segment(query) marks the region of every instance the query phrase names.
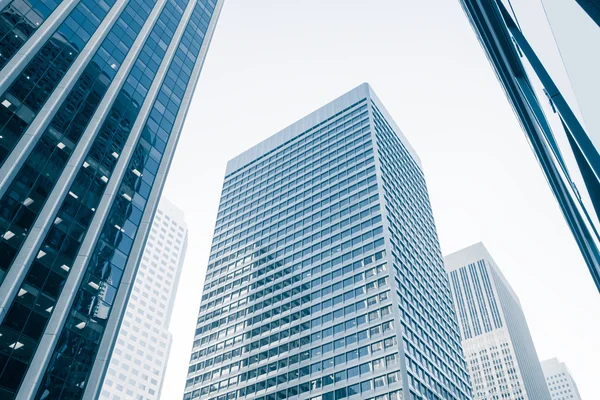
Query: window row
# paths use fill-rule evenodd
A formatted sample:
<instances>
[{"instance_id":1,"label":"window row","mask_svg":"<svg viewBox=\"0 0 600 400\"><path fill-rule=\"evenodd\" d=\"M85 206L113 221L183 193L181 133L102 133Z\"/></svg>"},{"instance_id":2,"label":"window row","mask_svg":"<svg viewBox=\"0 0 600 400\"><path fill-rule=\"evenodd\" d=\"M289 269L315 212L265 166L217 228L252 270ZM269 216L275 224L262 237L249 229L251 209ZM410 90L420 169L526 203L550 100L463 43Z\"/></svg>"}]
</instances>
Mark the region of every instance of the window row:
<instances>
[{"instance_id":1,"label":"window row","mask_svg":"<svg viewBox=\"0 0 600 400\"><path fill-rule=\"evenodd\" d=\"M293 276L273 286L272 292L276 292L284 287L290 287L287 294L282 293L271 297L262 301L255 301L262 296L251 295L247 298L231 304L198 317L197 324L228 313L249 302L253 304L241 312L247 314L260 310L299 293L310 288L316 288L316 287L349 274L355 271L361 270L361 272L353 277L355 283L371 277L388 270L385 264L370 268L363 272L364 267L369 265L377 258L377 254L354 262L342 268L335 269L334 271L315 278L309 283L303 284L296 288L290 288L291 285L310 279L322 272L328 271L331 267L331 262L321 265L317 265L310 270ZM289 267L271 276L269 281L265 281L265 283L271 282L279 279L291 273L297 269ZM223 319L219 322L223 324L228 321Z\"/></svg>"},{"instance_id":2,"label":"window row","mask_svg":"<svg viewBox=\"0 0 600 400\"><path fill-rule=\"evenodd\" d=\"M291 205L295 203L295 211L314 202L323 195L322 191L328 190L326 194L340 189L363 177L371 171L361 171L365 165L371 164L373 151L370 142L354 150L355 154L350 160L350 165L341 165L305 183L289 187L282 193L282 189L276 189L266 198L254 201L249 205L241 205L239 210L228 213L224 219L216 223L216 230L220 228L221 235L226 236L231 232L227 232L241 223L245 225L286 209Z\"/></svg>"},{"instance_id":3,"label":"window row","mask_svg":"<svg viewBox=\"0 0 600 400\"><path fill-rule=\"evenodd\" d=\"M296 136L248 164L229 174L225 177L224 188L224 193L228 194L243 192L244 184L248 183L265 174L272 173L287 163L287 157L294 152L299 152L305 149L314 147L323 143L327 143L330 135L343 129L338 130L338 123L342 128L345 123L360 119L359 115L366 111L366 105L349 111L360 103L359 102L341 111L326 121L324 121ZM331 123L327 126L327 121L337 120ZM323 125L325 125L318 131L315 129Z\"/></svg>"},{"instance_id":4,"label":"window row","mask_svg":"<svg viewBox=\"0 0 600 400\"><path fill-rule=\"evenodd\" d=\"M328 339L332 334L328 337L323 336L323 331L318 331L310 335L284 343L279 343L281 335L275 334L267 338L262 339L244 347L244 353L250 352L265 346L272 344L269 349L238 361L227 364L212 371L203 373L201 380L206 381L216 375L220 377L255 364L260 364L271 359L276 359L283 355L293 353L312 344ZM371 343L371 350L373 354L377 353L382 349L389 349L397 345L396 335L377 341L384 328L381 324L377 324L356 333L352 333L334 341L330 341L306 351L320 355L324 355L365 343ZM212 367L216 367L220 364L240 355L239 350L231 353L224 353L212 358L207 358L189 367L188 376L196 371L200 372ZM387 334L387 320L385 327Z\"/></svg>"},{"instance_id":5,"label":"window row","mask_svg":"<svg viewBox=\"0 0 600 400\"><path fill-rule=\"evenodd\" d=\"M316 329L320 326L338 322L335 326L323 330L321 334L328 336L332 334L336 335L346 330L362 325L380 318L384 318L391 314L392 310L391 306L387 306L375 311L363 314L357 317L352 316L353 313L359 312L366 306L366 302L361 301L342 307L324 315L291 327L280 332L279 335L280 339L296 334L309 329ZM227 348L227 344L232 345L262 335L280 327L310 316L313 308L309 307L299 312L273 321L253 330L195 352L191 356L191 361L223 350ZM387 278L382 278L369 284L369 289L363 290L373 291L387 284ZM332 307L334 301L323 303L323 306ZM343 302L343 296L338 296L340 302ZM322 311L322 307L314 310L316 312ZM228 329L233 330L234 326ZM346 318L343 322L339 321ZM354 289L350 292L354 293Z\"/></svg>"},{"instance_id":6,"label":"window row","mask_svg":"<svg viewBox=\"0 0 600 400\"><path fill-rule=\"evenodd\" d=\"M333 284L307 294L257 315L235 326L235 330L244 329L255 324L268 319L275 315L282 314L301 306L318 300L322 298L333 297L325 301L323 308L327 308L330 301L335 305L336 299L340 296L332 297L332 295L344 289L355 288L344 294L344 301L363 294L366 290L364 286L357 286L362 282L374 276L386 273L386 264L382 264L375 268L371 268L365 271ZM331 274L327 274L325 277L317 278L308 283L303 284L251 306L245 310L239 311L217 321L201 326L196 329L196 334L205 333L213 329L222 327L261 309L300 294L306 291L317 288L331 279ZM283 287L289 286L284 284Z\"/></svg>"},{"instance_id":7,"label":"window row","mask_svg":"<svg viewBox=\"0 0 600 400\"><path fill-rule=\"evenodd\" d=\"M368 145L371 136L367 129L360 129L366 121L356 125L352 129L331 138L331 142L321 149L313 149L312 154L297 155L292 157L285 166L273 172L263 180L257 181L251 184L243 185L236 190L240 190L236 196L222 195L219 210L218 218L228 214L227 209L236 204L246 204L250 201L257 199L277 187L287 187L291 184L301 183L321 173L326 169L348 161L349 155L344 155L343 151L347 151L366 142Z\"/></svg>"},{"instance_id":8,"label":"window row","mask_svg":"<svg viewBox=\"0 0 600 400\"><path fill-rule=\"evenodd\" d=\"M273 263L274 267L292 263L310 257L311 263L317 263L324 259L337 255L342 252L352 249L353 257L358 256L367 252L380 245L379 241L383 241L383 239L379 239L373 243L364 244L361 248L360 244L373 238L381 235L383 231L381 226L361 234L357 234L351 239L340 244L336 244L342 240L341 234L337 234L323 242L326 249L321 250L321 243L318 243L315 248L316 254L313 255L313 247L308 247L291 254L277 264ZM229 284L225 286L202 295L202 302L220 295L228 290L233 288L233 284ZM290 253L300 246L291 245L286 248L284 254L279 255L279 252L275 255L258 260L256 264L261 265L275 258L282 258L285 254ZM248 285L223 296L226 298L233 299L239 296L243 296L253 289ZM368 223L372 227L372 221L378 217L371 219ZM352 258L348 255L347 259Z\"/></svg>"},{"instance_id":9,"label":"window row","mask_svg":"<svg viewBox=\"0 0 600 400\"><path fill-rule=\"evenodd\" d=\"M294 251L301 252L303 256L318 252L323 248L330 247L329 254L334 254L348 247L347 241L335 247L335 243L354 236L351 241L355 245L367 240L380 232L366 232L361 235L359 233L371 227L381 223L381 215L377 215L369 219L368 218L371 214L371 210L369 209L345 219L339 223L335 223L307 237L303 237L300 231L297 238L292 235L273 244L273 251L276 250L275 254L268 255L263 259L276 258L280 258ZM205 300L219 295L250 281L254 274L250 274L236 280L207 293L204 293L202 299ZM251 284L249 289L254 289L261 286L259 283ZM367 199L363 205L367 207L369 199ZM375 208L374 213L378 214L378 207ZM344 228L348 228L341 232L335 233ZM266 254L270 249L263 252L262 254ZM367 219L362 222L359 221L363 218ZM354 224L353 226L349 227L350 224Z\"/></svg>"},{"instance_id":10,"label":"window row","mask_svg":"<svg viewBox=\"0 0 600 400\"><path fill-rule=\"evenodd\" d=\"M333 189L339 190L374 172L374 167L365 170L365 168L374 162L373 156L368 157L372 151L368 151L356 159L352 166L344 166L344 172L333 176L341 184L332 188L327 187L334 181L327 181L321 184L315 184L303 191L298 187L291 189L294 195L280 196L274 201L268 203L264 202L258 203L256 208L247 207L248 212L244 212L243 216L235 219L243 223L238 225L234 222L227 224L228 229L224 232L213 237L211 253L224 246L233 244L241 238L266 228L272 230L280 227L279 222L291 222L313 213L320 207L325 207L335 199L331 196L321 201L317 201L324 196L332 194ZM261 232L262 236L267 232Z\"/></svg>"},{"instance_id":11,"label":"window row","mask_svg":"<svg viewBox=\"0 0 600 400\"><path fill-rule=\"evenodd\" d=\"M311 212L302 220L294 222L294 229L299 228L303 225L318 221L330 213L343 206L350 207L350 204L357 204L359 208L367 204L365 200L378 192L377 185L373 184L367 188L356 193L352 193L346 189L332 195L323 205L324 209L317 211L313 211L311 206ZM256 243L252 242L246 247L238 250L208 265L208 271L218 268L212 272L207 274L207 278L213 278L217 276L242 267L243 264L248 263L256 256ZM280 221L276 218L272 223L269 220L269 233L273 232L284 227L284 225L279 226ZM240 242L240 245L251 241L247 238ZM281 217L292 211L291 208L286 213L281 215ZM250 268L256 268L255 264L250 264ZM331 193L328 190L325 194ZM307 203L306 207L310 206Z\"/></svg>"},{"instance_id":12,"label":"window row","mask_svg":"<svg viewBox=\"0 0 600 400\"><path fill-rule=\"evenodd\" d=\"M288 235L289 240L304 238L306 236L324 226L332 228L338 224L338 229L343 229L342 222L336 222L346 216L350 217L344 220L346 225L350 223L350 218L355 218L353 223L359 219L363 219L370 215L376 215L380 209L380 205L374 203L377 203L379 198L378 194L373 194L365 201L361 201L349 207L349 198L344 199L321 211L307 217L287 227L282 227L268 237L255 243L259 248L268 243L273 242L278 238ZM215 276L215 279L205 284L203 290L208 290L219 285L238 277L250 271L250 267L246 266L245 268L241 268L217 279L216 278L222 271L215 271L205 279L209 280ZM258 255L258 250L254 253L242 259L235 263L234 267L238 267L247 262ZM250 279L253 279L265 273L264 269L250 273ZM263 231L264 236L269 233L272 229L267 229ZM265 251L273 251L275 248L270 249L268 247ZM369 208L367 207L372 204L376 204ZM336 211L336 207L341 211Z\"/></svg>"}]
</instances>

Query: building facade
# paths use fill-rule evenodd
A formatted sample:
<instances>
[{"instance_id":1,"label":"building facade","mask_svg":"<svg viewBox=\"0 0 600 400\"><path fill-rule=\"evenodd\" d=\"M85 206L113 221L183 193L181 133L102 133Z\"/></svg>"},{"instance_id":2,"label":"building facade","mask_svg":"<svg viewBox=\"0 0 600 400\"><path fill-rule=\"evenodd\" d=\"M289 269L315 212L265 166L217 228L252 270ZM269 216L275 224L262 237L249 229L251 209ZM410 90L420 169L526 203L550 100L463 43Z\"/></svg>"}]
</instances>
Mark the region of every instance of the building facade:
<instances>
[{"instance_id":1,"label":"building facade","mask_svg":"<svg viewBox=\"0 0 600 400\"><path fill-rule=\"evenodd\" d=\"M470 390L456 322L420 161L368 84L363 84L231 160L227 166L183 399L373 399L384 400L415 399L470 399Z\"/></svg>"},{"instance_id":2,"label":"building facade","mask_svg":"<svg viewBox=\"0 0 600 400\"><path fill-rule=\"evenodd\" d=\"M172 336L168 329L180 275L187 246L187 228L183 212L163 197L160 201L147 241L119 333L111 357L107 373L102 388L100 400L159 400L172 341Z\"/></svg>"},{"instance_id":3,"label":"building facade","mask_svg":"<svg viewBox=\"0 0 600 400\"><path fill-rule=\"evenodd\" d=\"M600 55L596 50L600 45L600 8L597 1L578 0L460 0L520 122L556 198L597 287L600 292L600 224L599 220L600 202L600 115L597 111L600 107L600 101L597 94L600 90Z\"/></svg>"},{"instance_id":4,"label":"building facade","mask_svg":"<svg viewBox=\"0 0 600 400\"><path fill-rule=\"evenodd\" d=\"M552 398L552 400L582 400L576 384L572 376L565 363L555 358L541 361L541 364L545 379Z\"/></svg>"},{"instance_id":5,"label":"building facade","mask_svg":"<svg viewBox=\"0 0 600 400\"><path fill-rule=\"evenodd\" d=\"M24 0L0 0L0 399L64 399L97 398L153 216L200 70L222 5L220 0L45 0L36 2Z\"/></svg>"},{"instance_id":6,"label":"building facade","mask_svg":"<svg viewBox=\"0 0 600 400\"><path fill-rule=\"evenodd\" d=\"M454 303L457 310L463 349L468 364L474 400L550 400L535 348L518 298L481 242L445 257L445 264L448 271Z\"/></svg>"}]
</instances>

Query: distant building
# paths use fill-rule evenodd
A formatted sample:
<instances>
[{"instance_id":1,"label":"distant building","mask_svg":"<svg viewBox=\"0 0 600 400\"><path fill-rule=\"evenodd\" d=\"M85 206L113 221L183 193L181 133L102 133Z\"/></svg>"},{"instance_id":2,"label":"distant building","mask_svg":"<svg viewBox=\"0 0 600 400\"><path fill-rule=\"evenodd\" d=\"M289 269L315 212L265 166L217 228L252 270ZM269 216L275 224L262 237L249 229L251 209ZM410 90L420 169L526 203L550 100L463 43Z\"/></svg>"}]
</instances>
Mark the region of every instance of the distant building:
<instances>
[{"instance_id":1,"label":"distant building","mask_svg":"<svg viewBox=\"0 0 600 400\"><path fill-rule=\"evenodd\" d=\"M600 291L600 197L598 193L600 185L600 99L597 95L600 91L600 25L600 1L592 0L460 0L531 145L533 151L555 196L598 289Z\"/></svg>"},{"instance_id":2,"label":"distant building","mask_svg":"<svg viewBox=\"0 0 600 400\"><path fill-rule=\"evenodd\" d=\"M550 400L550 398L532 339L518 298L482 243L478 243L445 257L445 264L449 275L452 294L458 317L463 349L468 364L474 400Z\"/></svg>"},{"instance_id":3,"label":"distant building","mask_svg":"<svg viewBox=\"0 0 600 400\"><path fill-rule=\"evenodd\" d=\"M139 400L159 400L172 341L172 337L168 329L180 275L187 246L187 228L182 211L164 198L161 198L143 254L116 343L111 357L109 367L102 388L100 400L134 399Z\"/></svg>"},{"instance_id":4,"label":"distant building","mask_svg":"<svg viewBox=\"0 0 600 400\"><path fill-rule=\"evenodd\" d=\"M573 378L565 363L560 361L556 358L552 358L541 362L542 369L546 380L547 385L553 400L583 400L580 394Z\"/></svg>"}]
</instances>

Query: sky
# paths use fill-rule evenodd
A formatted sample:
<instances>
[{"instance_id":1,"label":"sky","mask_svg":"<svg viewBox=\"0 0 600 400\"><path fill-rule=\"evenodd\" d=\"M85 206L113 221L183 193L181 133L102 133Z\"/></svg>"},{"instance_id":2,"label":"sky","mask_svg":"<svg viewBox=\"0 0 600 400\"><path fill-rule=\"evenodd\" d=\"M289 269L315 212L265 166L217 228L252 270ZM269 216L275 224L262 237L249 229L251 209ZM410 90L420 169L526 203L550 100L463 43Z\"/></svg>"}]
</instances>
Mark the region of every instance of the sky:
<instances>
[{"instance_id":1,"label":"sky","mask_svg":"<svg viewBox=\"0 0 600 400\"><path fill-rule=\"evenodd\" d=\"M253 0L226 0L212 41L163 194L184 211L189 228L189 245L170 328L174 338L162 399L180 399L183 391L226 161L363 82L369 82L422 160L443 254L448 254L482 240L521 300L540 360L557 356L568 365L585 400L595 399L600 391L597 361L600 357L600 298L585 264L519 124L458 1L370 0Z\"/></svg>"}]
</instances>

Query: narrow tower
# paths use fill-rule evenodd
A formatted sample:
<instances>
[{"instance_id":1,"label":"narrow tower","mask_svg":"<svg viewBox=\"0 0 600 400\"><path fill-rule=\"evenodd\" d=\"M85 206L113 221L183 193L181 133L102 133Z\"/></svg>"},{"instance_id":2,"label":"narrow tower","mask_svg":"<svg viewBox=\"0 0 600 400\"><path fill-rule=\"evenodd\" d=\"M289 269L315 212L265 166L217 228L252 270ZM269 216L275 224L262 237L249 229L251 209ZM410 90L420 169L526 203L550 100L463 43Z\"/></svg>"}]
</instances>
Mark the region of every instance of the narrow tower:
<instances>
[{"instance_id":1,"label":"narrow tower","mask_svg":"<svg viewBox=\"0 0 600 400\"><path fill-rule=\"evenodd\" d=\"M172 335L168 330L182 267L187 247L187 227L183 212L163 197L160 201L144 251L125 313L102 388L100 400L112 400L116 398L131 399L159 400L172 342Z\"/></svg>"}]
</instances>

